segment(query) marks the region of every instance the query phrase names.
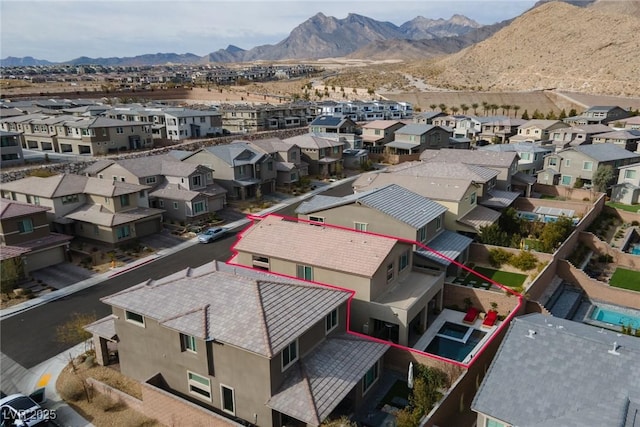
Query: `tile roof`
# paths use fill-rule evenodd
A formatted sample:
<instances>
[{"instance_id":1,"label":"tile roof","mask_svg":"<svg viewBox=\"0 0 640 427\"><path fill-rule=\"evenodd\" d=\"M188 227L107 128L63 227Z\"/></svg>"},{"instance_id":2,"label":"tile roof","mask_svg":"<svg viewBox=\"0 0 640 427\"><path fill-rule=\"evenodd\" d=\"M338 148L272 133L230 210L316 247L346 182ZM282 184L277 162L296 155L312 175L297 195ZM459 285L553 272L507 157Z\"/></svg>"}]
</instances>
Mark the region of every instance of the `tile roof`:
<instances>
[{"instance_id":1,"label":"tile roof","mask_svg":"<svg viewBox=\"0 0 640 427\"><path fill-rule=\"evenodd\" d=\"M156 320L166 327L207 340L216 340L271 358L286 346L350 297L350 293L250 269L231 266L216 261L195 269L189 269L158 280L150 280L120 292L101 299L104 303L140 314Z\"/></svg>"},{"instance_id":2,"label":"tile roof","mask_svg":"<svg viewBox=\"0 0 640 427\"><path fill-rule=\"evenodd\" d=\"M0 198L0 219L4 220L6 219L24 216L29 215L40 212L44 212L50 210L51 208L10 200L11 199Z\"/></svg>"},{"instance_id":3,"label":"tile roof","mask_svg":"<svg viewBox=\"0 0 640 427\"><path fill-rule=\"evenodd\" d=\"M254 224L242 233L241 237L235 246L235 250L271 257L283 259L296 263L319 267L332 270L343 271L366 277L372 277L397 243L396 239L368 234L326 226L318 226L303 222L296 222L276 216L270 215Z\"/></svg>"},{"instance_id":4,"label":"tile roof","mask_svg":"<svg viewBox=\"0 0 640 427\"><path fill-rule=\"evenodd\" d=\"M550 127L555 124L559 123L564 124L562 121L558 120L533 119L526 122L519 126L519 128L524 129L533 127L535 128L546 129ZM566 124L565 127L569 127Z\"/></svg>"},{"instance_id":5,"label":"tile roof","mask_svg":"<svg viewBox=\"0 0 640 427\"><path fill-rule=\"evenodd\" d=\"M263 151L268 154L271 154L279 152L285 152L291 149L292 145L287 143L282 140L278 138L267 138L269 139L264 139L249 141L249 144L253 145L258 149Z\"/></svg>"},{"instance_id":6,"label":"tile roof","mask_svg":"<svg viewBox=\"0 0 640 427\"><path fill-rule=\"evenodd\" d=\"M400 141L394 140L383 145L386 147L396 148L401 149L409 150L420 147L420 142L410 142Z\"/></svg>"},{"instance_id":7,"label":"tile roof","mask_svg":"<svg viewBox=\"0 0 640 427\"><path fill-rule=\"evenodd\" d=\"M308 356L303 358L297 363L286 371L283 383L279 389L266 404L270 408L314 426L319 426L362 379L366 373L384 354L390 346L386 344L365 340L351 335L341 335L324 341Z\"/></svg>"},{"instance_id":8,"label":"tile roof","mask_svg":"<svg viewBox=\"0 0 640 427\"><path fill-rule=\"evenodd\" d=\"M599 138L614 139L635 140L640 139L640 130L620 130L614 131L604 133L600 133L594 136L594 138L601 139Z\"/></svg>"},{"instance_id":9,"label":"tile roof","mask_svg":"<svg viewBox=\"0 0 640 427\"><path fill-rule=\"evenodd\" d=\"M301 148L308 149L317 149L335 147L340 146L344 146L344 143L339 141L320 137L311 133L307 133L309 134L305 134L284 139L285 143L295 144Z\"/></svg>"},{"instance_id":10,"label":"tile roof","mask_svg":"<svg viewBox=\"0 0 640 427\"><path fill-rule=\"evenodd\" d=\"M28 252L32 249L22 247L14 246L0 245L0 260L5 260L15 258Z\"/></svg>"},{"instance_id":11,"label":"tile roof","mask_svg":"<svg viewBox=\"0 0 640 427\"><path fill-rule=\"evenodd\" d=\"M468 179L477 182L487 182L499 175L499 171L485 167L462 163L432 161L430 162L418 162L402 163L394 167L388 168L387 172L401 175L405 175L417 177L454 178Z\"/></svg>"},{"instance_id":12,"label":"tile roof","mask_svg":"<svg viewBox=\"0 0 640 427\"><path fill-rule=\"evenodd\" d=\"M71 174L60 174L49 177L29 177L1 184L4 190L47 198L52 198L61 197L67 195L79 194L84 192L85 186L89 177Z\"/></svg>"},{"instance_id":13,"label":"tile roof","mask_svg":"<svg viewBox=\"0 0 640 427\"><path fill-rule=\"evenodd\" d=\"M472 410L492 416L510 425L546 427L621 426L632 427L638 425L638 419L629 423L629 416L637 413L640 394L640 339L605 330L581 323L539 314L530 314L513 319L496 355L471 405ZM616 354L610 354L615 342L619 346ZM518 396L519 404L515 404L508 396Z\"/></svg>"},{"instance_id":14,"label":"tile roof","mask_svg":"<svg viewBox=\"0 0 640 427\"><path fill-rule=\"evenodd\" d=\"M500 216L500 212L496 211L492 209L477 205L474 209L462 217L456 220L461 223L472 227L478 230L484 226L488 226L496 222Z\"/></svg>"},{"instance_id":15,"label":"tile roof","mask_svg":"<svg viewBox=\"0 0 640 427\"><path fill-rule=\"evenodd\" d=\"M306 214L347 204L358 203L379 211L391 217L407 224L416 229L423 227L447 210L447 208L429 199L395 184L390 184L382 187L359 193L342 197L315 196L308 201L303 203L296 209L296 213Z\"/></svg>"},{"instance_id":16,"label":"tile roof","mask_svg":"<svg viewBox=\"0 0 640 427\"><path fill-rule=\"evenodd\" d=\"M89 194L107 197L115 197L126 194L133 194L146 189L150 189L151 187L144 185L135 184L118 181L108 180L92 177L87 177L85 187L82 192Z\"/></svg>"},{"instance_id":17,"label":"tile roof","mask_svg":"<svg viewBox=\"0 0 640 427\"><path fill-rule=\"evenodd\" d=\"M246 141L233 141L233 143L206 147L201 150L209 152L230 166L235 166L241 163L244 164L251 164L256 163L263 158L264 154L253 147ZM241 161L238 157L242 157Z\"/></svg>"},{"instance_id":18,"label":"tile roof","mask_svg":"<svg viewBox=\"0 0 640 427\"><path fill-rule=\"evenodd\" d=\"M491 189L486 196L479 202L484 206L501 208L505 208L511 206L518 197L520 197L520 193L516 192L508 191L504 191L495 189Z\"/></svg>"},{"instance_id":19,"label":"tile roof","mask_svg":"<svg viewBox=\"0 0 640 427\"><path fill-rule=\"evenodd\" d=\"M395 125L399 124L403 124L402 122L394 120L374 120L363 125L362 128L365 129L381 129L379 130L387 129Z\"/></svg>"},{"instance_id":20,"label":"tile roof","mask_svg":"<svg viewBox=\"0 0 640 427\"><path fill-rule=\"evenodd\" d=\"M463 198L472 183L470 179L463 179L432 177L418 177L406 175L400 175L392 173L375 173L364 173L354 181L353 185L354 191L359 192L381 187L390 184L396 184L434 201L451 201L458 202Z\"/></svg>"},{"instance_id":21,"label":"tile roof","mask_svg":"<svg viewBox=\"0 0 640 427\"><path fill-rule=\"evenodd\" d=\"M473 241L474 240L461 234L446 230L444 230L430 241L425 246L436 251L450 259L454 260L462 253L466 250ZM419 255L439 264L447 266L452 262L431 251L419 247L415 252Z\"/></svg>"},{"instance_id":22,"label":"tile roof","mask_svg":"<svg viewBox=\"0 0 640 427\"><path fill-rule=\"evenodd\" d=\"M20 243L18 246L32 250L38 250L61 245L66 243L73 239L73 236L51 232L47 236L34 239Z\"/></svg>"},{"instance_id":23,"label":"tile roof","mask_svg":"<svg viewBox=\"0 0 640 427\"><path fill-rule=\"evenodd\" d=\"M165 182L153 190L149 195L154 197L163 198L174 200L178 200L189 201L194 199L203 194L211 196L227 194L227 190L216 184L210 185L203 189L196 191L189 190L178 184L170 184Z\"/></svg>"},{"instance_id":24,"label":"tile roof","mask_svg":"<svg viewBox=\"0 0 640 427\"><path fill-rule=\"evenodd\" d=\"M92 205L84 205L73 211L65 215L65 218L100 225L111 227L129 223L162 214L165 211L161 209L145 208L140 207L121 212L114 213L98 204Z\"/></svg>"},{"instance_id":25,"label":"tile roof","mask_svg":"<svg viewBox=\"0 0 640 427\"><path fill-rule=\"evenodd\" d=\"M640 153L635 153L627 150L613 143L604 143L600 144L596 144L582 145L566 149L559 152L562 153L571 150L579 152L597 161L603 162L626 159L640 159Z\"/></svg>"},{"instance_id":26,"label":"tile roof","mask_svg":"<svg viewBox=\"0 0 640 427\"><path fill-rule=\"evenodd\" d=\"M525 174L521 172L518 172L512 176L512 180L520 181L520 182L528 184L534 184L537 180L535 176Z\"/></svg>"},{"instance_id":27,"label":"tile roof","mask_svg":"<svg viewBox=\"0 0 640 427\"><path fill-rule=\"evenodd\" d=\"M408 124L401 128L396 131L396 135L422 135L433 129L438 127L434 125L420 124Z\"/></svg>"},{"instance_id":28,"label":"tile roof","mask_svg":"<svg viewBox=\"0 0 640 427\"><path fill-rule=\"evenodd\" d=\"M114 340L117 336L115 325L116 316L112 314L105 317L97 320L89 325L84 326L85 330L90 333L109 340Z\"/></svg>"},{"instance_id":29,"label":"tile roof","mask_svg":"<svg viewBox=\"0 0 640 427\"><path fill-rule=\"evenodd\" d=\"M420 156L420 160L427 162L433 162L461 163L489 167L510 167L517 157L517 153L513 152L495 152L475 150L451 149L442 149L440 150L425 150Z\"/></svg>"},{"instance_id":30,"label":"tile roof","mask_svg":"<svg viewBox=\"0 0 640 427\"><path fill-rule=\"evenodd\" d=\"M81 173L83 175L95 175L115 163L115 161L111 160L99 160L82 170Z\"/></svg>"},{"instance_id":31,"label":"tile roof","mask_svg":"<svg viewBox=\"0 0 640 427\"><path fill-rule=\"evenodd\" d=\"M530 142L524 141L522 142L517 142L505 144L494 144L478 147L479 151L509 152L519 152L542 153L553 152L555 147L548 145L544 146Z\"/></svg>"},{"instance_id":32,"label":"tile roof","mask_svg":"<svg viewBox=\"0 0 640 427\"><path fill-rule=\"evenodd\" d=\"M156 175L162 175L163 167L165 163L183 164L174 157L167 154L161 155L147 156L118 160L116 163L137 177L144 177Z\"/></svg>"}]
</instances>

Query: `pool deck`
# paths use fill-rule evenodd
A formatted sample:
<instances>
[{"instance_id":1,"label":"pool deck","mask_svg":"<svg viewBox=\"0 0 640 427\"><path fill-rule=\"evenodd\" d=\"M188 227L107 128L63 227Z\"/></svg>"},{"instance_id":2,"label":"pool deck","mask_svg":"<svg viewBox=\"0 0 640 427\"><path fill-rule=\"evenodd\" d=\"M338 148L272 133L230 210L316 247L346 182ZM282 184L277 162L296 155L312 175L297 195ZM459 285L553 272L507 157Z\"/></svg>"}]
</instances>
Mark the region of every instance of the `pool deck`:
<instances>
[{"instance_id":1,"label":"pool deck","mask_svg":"<svg viewBox=\"0 0 640 427\"><path fill-rule=\"evenodd\" d=\"M473 324L469 324L462 322L466 314L457 310L444 309L432 323L424 334L419 339L413 347L414 350L424 351L436 335L445 322L449 322L473 328L486 333L486 334L471 352L467 356L461 363L468 363L478 350L484 346L487 341L502 322L498 321L492 328L485 328L481 327L483 319L478 318Z\"/></svg>"}]
</instances>

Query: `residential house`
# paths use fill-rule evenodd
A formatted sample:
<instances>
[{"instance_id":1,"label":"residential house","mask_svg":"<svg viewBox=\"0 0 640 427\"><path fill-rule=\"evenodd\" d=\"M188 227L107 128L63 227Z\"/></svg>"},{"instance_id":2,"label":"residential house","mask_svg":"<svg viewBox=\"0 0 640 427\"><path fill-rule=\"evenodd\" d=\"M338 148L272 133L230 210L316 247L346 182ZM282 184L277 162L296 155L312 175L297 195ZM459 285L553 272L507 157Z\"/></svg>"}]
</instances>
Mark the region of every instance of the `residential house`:
<instances>
[{"instance_id":1,"label":"residential house","mask_svg":"<svg viewBox=\"0 0 640 427\"><path fill-rule=\"evenodd\" d=\"M477 413L476 426L483 427L540 426L635 426L638 422L640 386L640 339L577 322L540 314L529 314L514 318L471 404L471 409ZM504 396L518 396L520 404L508 401ZM527 360L528 368L522 369L521 362Z\"/></svg>"},{"instance_id":2,"label":"residential house","mask_svg":"<svg viewBox=\"0 0 640 427\"><path fill-rule=\"evenodd\" d=\"M451 133L442 127L434 125L409 124L397 130L395 133L394 141L385 144L385 150L387 154L395 156L404 156L421 153L426 150L437 150L443 148L447 148L452 146L452 142L450 141ZM391 163L399 163L404 160L400 157L397 161Z\"/></svg>"},{"instance_id":3,"label":"residential house","mask_svg":"<svg viewBox=\"0 0 640 427\"><path fill-rule=\"evenodd\" d=\"M272 138L268 139L264 139L249 141L250 145L257 150L261 151L270 156L274 159L277 172L276 185L280 187L289 186L295 183L299 182L300 178L308 175L308 171L309 165L302 160L302 152L299 146L293 144L289 144L277 138Z\"/></svg>"},{"instance_id":4,"label":"residential house","mask_svg":"<svg viewBox=\"0 0 640 427\"><path fill-rule=\"evenodd\" d=\"M270 155L256 149L247 141L235 141L229 144L205 147L184 158L183 162L192 163L204 166L214 171L213 176L214 180L227 190L228 197L243 200L274 192L276 183L277 171L275 159Z\"/></svg>"},{"instance_id":5,"label":"residential house","mask_svg":"<svg viewBox=\"0 0 640 427\"><path fill-rule=\"evenodd\" d=\"M175 108L164 109L165 122L167 138L171 140L180 140L190 138L198 138L210 136L222 135L222 121L220 112L211 110L195 110L184 108L177 109Z\"/></svg>"},{"instance_id":6,"label":"residential house","mask_svg":"<svg viewBox=\"0 0 640 427\"><path fill-rule=\"evenodd\" d=\"M345 143L345 148L352 149L358 149L362 148L362 138L359 133L360 131L354 121L347 117L341 116L317 116L309 125L309 133L323 138L330 139Z\"/></svg>"},{"instance_id":7,"label":"residential house","mask_svg":"<svg viewBox=\"0 0 640 427\"><path fill-rule=\"evenodd\" d=\"M226 190L213 181L213 170L205 166L192 163L182 162L172 155L168 154L110 161L100 161L82 171L87 175L108 180L126 182L149 186L149 207L165 209L165 217L174 221L183 222L192 222L205 218L222 209L226 204Z\"/></svg>"},{"instance_id":8,"label":"residential house","mask_svg":"<svg viewBox=\"0 0 640 427\"><path fill-rule=\"evenodd\" d=\"M640 116L634 116L625 119L617 120L614 122L610 122L609 125L615 128L621 128L629 130L640 130Z\"/></svg>"},{"instance_id":9,"label":"residential house","mask_svg":"<svg viewBox=\"0 0 640 427\"><path fill-rule=\"evenodd\" d=\"M563 120L564 122L573 126L578 125L601 124L605 124L627 118L631 116L631 112L618 106L593 106L588 109L578 116L568 117Z\"/></svg>"},{"instance_id":10,"label":"residential house","mask_svg":"<svg viewBox=\"0 0 640 427\"><path fill-rule=\"evenodd\" d=\"M393 120L376 120L362 125L362 137L364 146L368 149L371 149L375 147L379 147L382 149L385 144L394 140L395 132L399 129L406 125L402 122Z\"/></svg>"},{"instance_id":11,"label":"residential house","mask_svg":"<svg viewBox=\"0 0 640 427\"><path fill-rule=\"evenodd\" d=\"M491 209L478 204L478 194L481 189L481 185L468 178L415 177L409 174L402 175L391 172L372 172L360 175L353 183L354 193L362 192L392 184L396 184L442 205L448 209L444 217L444 228L448 230L473 235L477 234L481 227L490 225L496 222L500 216L500 212Z\"/></svg>"},{"instance_id":12,"label":"residential house","mask_svg":"<svg viewBox=\"0 0 640 427\"><path fill-rule=\"evenodd\" d=\"M309 175L317 175L327 177L340 174L343 168L342 154L345 144L339 141L325 138L309 133L284 139L284 142L300 147L302 160L309 165L308 168Z\"/></svg>"},{"instance_id":13,"label":"residential house","mask_svg":"<svg viewBox=\"0 0 640 427\"><path fill-rule=\"evenodd\" d=\"M595 136L604 133L610 132L611 128L602 124L593 124L591 125L580 125L563 128L559 128L551 132L551 144L555 147L555 151L559 151L563 149L572 146L591 144Z\"/></svg>"},{"instance_id":14,"label":"residential house","mask_svg":"<svg viewBox=\"0 0 640 427\"><path fill-rule=\"evenodd\" d=\"M403 101L377 100L365 101L337 101L330 100L315 103L317 115L325 115L339 117L347 117L354 121L393 120L397 120L411 118L413 113L412 104Z\"/></svg>"},{"instance_id":15,"label":"residential house","mask_svg":"<svg viewBox=\"0 0 640 427\"><path fill-rule=\"evenodd\" d=\"M300 219L330 224L362 231L391 236L425 245L441 254L445 254L447 258L436 255L418 244L414 245L414 255L422 255L421 258L414 257L414 266L446 271L448 276L456 275L459 267L450 261L454 260L463 265L468 259L468 250L472 239L444 229L446 208L440 204L395 184L385 186L343 197L337 197L318 195L302 203L296 210Z\"/></svg>"},{"instance_id":16,"label":"residential house","mask_svg":"<svg viewBox=\"0 0 640 427\"><path fill-rule=\"evenodd\" d=\"M264 105L235 105L223 104L220 110L222 117L223 128L232 133L252 133L262 131L280 129L286 129L306 126L314 117L310 103L292 103L287 104L272 105L268 104Z\"/></svg>"},{"instance_id":17,"label":"residential house","mask_svg":"<svg viewBox=\"0 0 640 427\"><path fill-rule=\"evenodd\" d=\"M544 167L544 156L555 151L553 146L536 144L532 142L518 142L514 143L489 145L477 148L480 151L503 152L515 152L518 156L518 163L517 168L518 172L527 175L534 175Z\"/></svg>"},{"instance_id":18,"label":"residential house","mask_svg":"<svg viewBox=\"0 0 640 427\"><path fill-rule=\"evenodd\" d=\"M538 182L543 184L569 186L573 187L579 178L586 187L591 187L594 174L600 166L608 165L612 167L614 172L614 178L610 184L615 180L620 167L640 162L640 153L634 153L614 144L605 143L577 146L563 150L545 157L545 170L538 174Z\"/></svg>"},{"instance_id":19,"label":"residential house","mask_svg":"<svg viewBox=\"0 0 640 427\"><path fill-rule=\"evenodd\" d=\"M481 129L477 139L494 143L505 144L513 136L517 134L519 127L526 123L526 120L514 118L510 118L495 118L481 123Z\"/></svg>"},{"instance_id":20,"label":"residential house","mask_svg":"<svg viewBox=\"0 0 640 427\"><path fill-rule=\"evenodd\" d=\"M640 141L640 129L635 130L631 129L629 130L620 130L597 134L593 138L593 144L610 143L615 144L629 151L637 151L638 145Z\"/></svg>"},{"instance_id":21,"label":"residential house","mask_svg":"<svg viewBox=\"0 0 640 427\"><path fill-rule=\"evenodd\" d=\"M492 123L504 121L508 121L512 120L505 116L490 116L484 117L466 116L463 118L456 120L453 130L453 138L467 138L473 141L478 141L484 125L487 123Z\"/></svg>"},{"instance_id":22,"label":"residential house","mask_svg":"<svg viewBox=\"0 0 640 427\"><path fill-rule=\"evenodd\" d=\"M45 178L30 177L2 184L2 197L34 204L51 208L49 216L55 230L76 236L111 244L118 244L161 231L162 209L149 208L148 191L150 187L146 186L77 175L61 174Z\"/></svg>"},{"instance_id":23,"label":"residential house","mask_svg":"<svg viewBox=\"0 0 640 427\"><path fill-rule=\"evenodd\" d=\"M24 138L22 133L14 132L9 132L0 130L0 167L5 167L24 164L24 158L22 148L23 143L24 145Z\"/></svg>"},{"instance_id":24,"label":"residential house","mask_svg":"<svg viewBox=\"0 0 640 427\"><path fill-rule=\"evenodd\" d=\"M271 215L257 221L244 231L234 247L235 255L230 262L250 267L259 268L285 275L348 289L355 292L350 313L350 329L408 346L411 332L416 328L427 329L427 313L435 308L442 309L444 275L436 271L419 272L414 269L412 243L392 238L349 230L315 222L298 222L278 216Z\"/></svg>"},{"instance_id":25,"label":"residential house","mask_svg":"<svg viewBox=\"0 0 640 427\"><path fill-rule=\"evenodd\" d=\"M413 123L420 124L424 124L428 125L433 124L434 119L447 116L447 114L443 112L433 111L423 112L413 115Z\"/></svg>"},{"instance_id":26,"label":"residential house","mask_svg":"<svg viewBox=\"0 0 640 427\"><path fill-rule=\"evenodd\" d=\"M526 141L533 142L544 142L550 140L552 132L556 130L569 127L569 125L559 120L555 120L533 119L526 122L519 126L517 134L510 137L509 142L522 142Z\"/></svg>"},{"instance_id":27,"label":"residential house","mask_svg":"<svg viewBox=\"0 0 640 427\"><path fill-rule=\"evenodd\" d=\"M162 389L164 395L189 404L181 406L203 408L211 412L211 421L224 424L223 416L241 424L274 427L292 425L318 426L339 407L354 411L374 391L383 367L383 357L388 348L387 344L365 340L346 333L349 292L263 272L215 262L156 280L150 280L101 299L113 309L111 315L86 327L94 336L99 360L105 360L106 341L116 335L120 369L124 375ZM172 419L192 419L182 413L169 413L162 421L169 424Z\"/></svg>"},{"instance_id":28,"label":"residential house","mask_svg":"<svg viewBox=\"0 0 640 427\"><path fill-rule=\"evenodd\" d=\"M19 274L26 274L36 270L67 261L68 242L74 237L72 236L51 232L46 212L51 208L14 201L0 197L0 259L3 263L12 261L18 268Z\"/></svg>"},{"instance_id":29,"label":"residential house","mask_svg":"<svg viewBox=\"0 0 640 427\"><path fill-rule=\"evenodd\" d=\"M615 202L631 205L640 203L640 163L635 163L625 166L619 167L619 173L617 183L612 186L611 196L611 200Z\"/></svg>"},{"instance_id":30,"label":"residential house","mask_svg":"<svg viewBox=\"0 0 640 427\"><path fill-rule=\"evenodd\" d=\"M504 191L511 191L511 182L512 178L518 171L518 154L515 152L497 152L473 150L459 150L444 149L440 150L428 150L422 153L420 157L420 161L428 162L465 163L463 164L480 166L498 171L496 183L496 189Z\"/></svg>"},{"instance_id":31,"label":"residential house","mask_svg":"<svg viewBox=\"0 0 640 427\"><path fill-rule=\"evenodd\" d=\"M439 126L452 129L456 128L459 122L466 119L470 117L466 115L445 115L433 118L432 117L431 124L435 126Z\"/></svg>"}]
</instances>

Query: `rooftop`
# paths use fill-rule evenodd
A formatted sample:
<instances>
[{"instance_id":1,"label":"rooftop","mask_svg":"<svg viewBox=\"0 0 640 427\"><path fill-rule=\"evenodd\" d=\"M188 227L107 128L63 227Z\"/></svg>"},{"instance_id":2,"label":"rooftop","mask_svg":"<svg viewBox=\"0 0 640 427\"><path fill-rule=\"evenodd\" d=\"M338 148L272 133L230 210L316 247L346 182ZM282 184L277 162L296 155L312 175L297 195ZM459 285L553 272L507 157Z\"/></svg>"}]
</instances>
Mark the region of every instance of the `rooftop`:
<instances>
[{"instance_id":1,"label":"rooftop","mask_svg":"<svg viewBox=\"0 0 640 427\"><path fill-rule=\"evenodd\" d=\"M39 206L21 202L19 202L4 198L0 198L0 219L4 220L6 219L20 217L40 212L45 212L51 209L48 207Z\"/></svg>"},{"instance_id":2,"label":"rooftop","mask_svg":"<svg viewBox=\"0 0 640 427\"><path fill-rule=\"evenodd\" d=\"M442 177L420 177L390 173L383 173L375 172L363 174L354 181L353 186L354 190L359 192L381 187L391 184L396 184L427 198L436 201L452 201L457 202L461 201L472 183L471 179L440 178Z\"/></svg>"},{"instance_id":3,"label":"rooftop","mask_svg":"<svg viewBox=\"0 0 640 427\"><path fill-rule=\"evenodd\" d=\"M426 150L420 155L420 160L427 162L436 162L459 163L490 167L510 167L516 158L517 153L513 152L495 152L475 150L440 149L442 150Z\"/></svg>"}]
</instances>

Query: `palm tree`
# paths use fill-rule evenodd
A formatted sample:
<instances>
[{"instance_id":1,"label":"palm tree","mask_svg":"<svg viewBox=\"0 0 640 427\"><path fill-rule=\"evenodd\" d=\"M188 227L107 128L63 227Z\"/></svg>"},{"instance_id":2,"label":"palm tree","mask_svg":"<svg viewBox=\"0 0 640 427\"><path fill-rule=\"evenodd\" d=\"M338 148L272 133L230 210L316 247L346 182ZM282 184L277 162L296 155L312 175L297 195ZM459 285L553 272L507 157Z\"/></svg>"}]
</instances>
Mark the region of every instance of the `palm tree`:
<instances>
[{"instance_id":1,"label":"palm tree","mask_svg":"<svg viewBox=\"0 0 640 427\"><path fill-rule=\"evenodd\" d=\"M438 107L437 106L436 104L432 104L428 107L430 107L432 111L436 111L434 110Z\"/></svg>"},{"instance_id":2,"label":"palm tree","mask_svg":"<svg viewBox=\"0 0 640 427\"><path fill-rule=\"evenodd\" d=\"M479 104L477 103L472 103L471 106L472 107L474 111L474 115L478 116L477 115L477 109L479 106Z\"/></svg>"},{"instance_id":3,"label":"palm tree","mask_svg":"<svg viewBox=\"0 0 640 427\"><path fill-rule=\"evenodd\" d=\"M492 112L492 115L496 115L497 113L497 111L499 107L497 104L492 104L491 103L490 108Z\"/></svg>"},{"instance_id":4,"label":"palm tree","mask_svg":"<svg viewBox=\"0 0 640 427\"><path fill-rule=\"evenodd\" d=\"M514 112L514 117L518 116L517 115L518 110L521 108L519 105L515 105L513 106Z\"/></svg>"},{"instance_id":5,"label":"palm tree","mask_svg":"<svg viewBox=\"0 0 640 427\"><path fill-rule=\"evenodd\" d=\"M451 106L451 110L450 108L451 112L455 115L460 109L458 107L453 106L452 108Z\"/></svg>"},{"instance_id":6,"label":"palm tree","mask_svg":"<svg viewBox=\"0 0 640 427\"><path fill-rule=\"evenodd\" d=\"M485 117L486 116L489 109L489 105L488 102L484 101L483 100L482 104L484 112Z\"/></svg>"},{"instance_id":7,"label":"palm tree","mask_svg":"<svg viewBox=\"0 0 640 427\"><path fill-rule=\"evenodd\" d=\"M510 104L506 104L505 103L504 108L507 112L507 116L511 115L510 114L510 111L512 107Z\"/></svg>"},{"instance_id":8,"label":"palm tree","mask_svg":"<svg viewBox=\"0 0 640 427\"><path fill-rule=\"evenodd\" d=\"M469 106L463 103L463 104L460 105L460 109L462 110L463 114L465 114L465 116L469 109Z\"/></svg>"},{"instance_id":9,"label":"palm tree","mask_svg":"<svg viewBox=\"0 0 640 427\"><path fill-rule=\"evenodd\" d=\"M447 108L447 107L444 103L440 103L442 104L438 104L440 105L438 106L443 113L446 112Z\"/></svg>"}]
</instances>

